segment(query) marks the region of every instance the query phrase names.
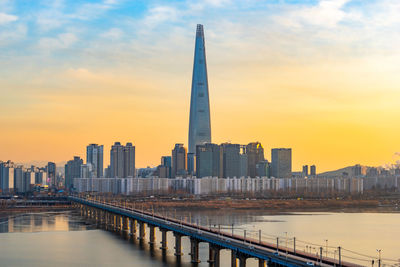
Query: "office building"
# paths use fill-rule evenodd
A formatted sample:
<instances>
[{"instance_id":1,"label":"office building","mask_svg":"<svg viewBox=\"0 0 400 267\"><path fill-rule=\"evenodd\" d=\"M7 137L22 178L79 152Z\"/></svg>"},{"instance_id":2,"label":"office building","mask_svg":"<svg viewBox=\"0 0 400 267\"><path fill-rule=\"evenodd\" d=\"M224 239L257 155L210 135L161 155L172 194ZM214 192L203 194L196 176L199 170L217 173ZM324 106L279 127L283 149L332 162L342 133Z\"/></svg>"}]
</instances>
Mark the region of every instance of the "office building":
<instances>
[{"instance_id":1,"label":"office building","mask_svg":"<svg viewBox=\"0 0 400 267\"><path fill-rule=\"evenodd\" d=\"M223 155L219 145L210 143L205 144L196 146L196 174L197 178L208 177L221 177L222 179L223 173Z\"/></svg>"},{"instance_id":2,"label":"office building","mask_svg":"<svg viewBox=\"0 0 400 267\"><path fill-rule=\"evenodd\" d=\"M271 176L277 178L291 178L292 176L292 150L289 148L277 148L271 150Z\"/></svg>"},{"instance_id":3,"label":"office building","mask_svg":"<svg viewBox=\"0 0 400 267\"><path fill-rule=\"evenodd\" d=\"M187 172L187 153L186 148L182 145L184 144L175 144L175 146L173 150L172 151L172 173L171 173L173 177L179 177L186 176Z\"/></svg>"},{"instance_id":4,"label":"office building","mask_svg":"<svg viewBox=\"0 0 400 267\"><path fill-rule=\"evenodd\" d=\"M66 165L65 166L65 188L68 190L72 188L73 184L73 179L78 178L81 176L81 166L83 165L83 161L80 157L76 156L75 156L73 160L68 161Z\"/></svg>"},{"instance_id":5,"label":"office building","mask_svg":"<svg viewBox=\"0 0 400 267\"><path fill-rule=\"evenodd\" d=\"M223 177L226 178L241 177L240 169L241 167L240 163L241 159L241 145L237 144L223 143L221 145L223 161ZM246 172L245 177L247 174L247 163L246 166Z\"/></svg>"},{"instance_id":6,"label":"office building","mask_svg":"<svg viewBox=\"0 0 400 267\"><path fill-rule=\"evenodd\" d=\"M256 164L262 161L264 161L264 150L260 142L254 142L253 143L249 143L246 147L246 151L248 164L248 170L247 175L250 177L256 177Z\"/></svg>"},{"instance_id":7,"label":"office building","mask_svg":"<svg viewBox=\"0 0 400 267\"><path fill-rule=\"evenodd\" d=\"M93 144L91 144L87 146L86 162L88 165L88 163L92 164L93 168L93 177L99 177L97 178L103 177L103 145Z\"/></svg>"},{"instance_id":8,"label":"office building","mask_svg":"<svg viewBox=\"0 0 400 267\"><path fill-rule=\"evenodd\" d=\"M196 31L195 49L194 58L192 82L190 108L189 131L189 153L196 153L196 146L202 144L211 142L211 132L210 113L209 94L207 70L205 46L203 25L198 24Z\"/></svg>"}]
</instances>

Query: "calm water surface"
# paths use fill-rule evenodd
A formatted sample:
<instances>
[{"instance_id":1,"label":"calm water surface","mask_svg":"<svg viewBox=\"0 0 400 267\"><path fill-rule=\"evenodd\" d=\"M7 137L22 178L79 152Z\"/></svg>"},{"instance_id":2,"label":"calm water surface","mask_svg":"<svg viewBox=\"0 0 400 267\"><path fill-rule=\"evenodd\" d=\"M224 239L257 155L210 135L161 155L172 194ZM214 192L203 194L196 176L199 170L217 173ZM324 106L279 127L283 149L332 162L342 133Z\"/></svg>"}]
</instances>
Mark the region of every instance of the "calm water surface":
<instances>
[{"instance_id":1,"label":"calm water surface","mask_svg":"<svg viewBox=\"0 0 400 267\"><path fill-rule=\"evenodd\" d=\"M157 266L191 266L189 252L189 238L183 238L183 247L184 255L179 263L173 254L174 241L172 233L168 232L168 251L163 255L158 245L153 249L145 242L141 244L134 238L125 238L118 234L98 229L93 225L86 223L83 219L73 212L62 212L60 213L44 213L11 215L0 220L0 266L132 266L136 267ZM363 254L377 256L376 249L382 249L382 257L386 259L400 259L400 213L297 213L277 215L266 215L251 213L228 212L224 213L197 212L189 215L176 213L177 218L186 216L186 220L205 225L220 226L222 230L231 232L233 228L235 234L243 235L246 229L246 236L259 240L260 231L262 240L276 243L276 236L281 246L293 246L293 236L296 236L296 246L298 250L310 251L316 253L323 246L323 254L327 253L332 257L337 257L336 246ZM370 259L344 250L343 254L364 265L371 266ZM200 243L200 266L207 266L208 244ZM230 253L226 250L221 250L221 266L230 266ZM395 262L387 260L382 262L387 266L400 266ZM257 261L248 258L247 264L252 267L257 265ZM160 233L156 232L158 241L161 239Z\"/></svg>"}]
</instances>

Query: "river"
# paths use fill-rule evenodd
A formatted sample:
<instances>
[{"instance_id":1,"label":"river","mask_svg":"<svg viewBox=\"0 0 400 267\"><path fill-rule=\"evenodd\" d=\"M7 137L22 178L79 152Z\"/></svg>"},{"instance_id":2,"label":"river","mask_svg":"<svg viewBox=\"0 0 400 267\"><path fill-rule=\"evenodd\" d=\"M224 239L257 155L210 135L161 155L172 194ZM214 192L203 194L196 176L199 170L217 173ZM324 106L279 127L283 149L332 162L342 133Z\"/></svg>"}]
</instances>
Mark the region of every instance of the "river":
<instances>
[{"instance_id":1,"label":"river","mask_svg":"<svg viewBox=\"0 0 400 267\"><path fill-rule=\"evenodd\" d=\"M178 263L173 253L174 240L172 234L168 232L168 251L163 256L158 244L153 250L146 242L142 244L135 238L125 238L119 234L98 229L95 225L89 224L74 212L68 212L19 214L3 217L0 221L0 266L132 266L136 267L179 266L191 266L189 252L189 238L183 238L183 247L184 255ZM277 237L280 245L292 247L296 236L296 249L318 253L323 246L323 254L333 257L337 257L337 247L341 245L345 259L361 263L366 266L371 266L371 259L362 255L378 256L377 249L382 249L383 266L400 266L398 262L390 261L400 259L400 213L351 213L329 212L308 212L286 213L274 215L257 212L203 212L190 213L189 219L193 222L214 227L220 227L222 231L232 232L232 224L234 233L242 235L246 229L246 236L258 240L261 232L261 240L276 243ZM208 244L200 243L200 266L207 266ZM221 266L230 266L230 253L226 250L221 250ZM257 262L253 259L248 259L247 265L253 267L257 266ZM162 238L157 231L157 241ZM179 218L184 214L173 214Z\"/></svg>"}]
</instances>

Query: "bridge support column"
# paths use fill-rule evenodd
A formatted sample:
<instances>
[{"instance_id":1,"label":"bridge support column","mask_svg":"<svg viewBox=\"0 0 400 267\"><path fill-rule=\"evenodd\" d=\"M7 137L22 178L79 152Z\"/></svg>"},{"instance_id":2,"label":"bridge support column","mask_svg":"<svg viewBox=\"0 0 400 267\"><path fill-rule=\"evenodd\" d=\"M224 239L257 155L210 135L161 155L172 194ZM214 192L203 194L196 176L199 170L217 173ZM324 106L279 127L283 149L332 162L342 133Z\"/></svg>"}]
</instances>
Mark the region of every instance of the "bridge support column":
<instances>
[{"instance_id":1,"label":"bridge support column","mask_svg":"<svg viewBox=\"0 0 400 267\"><path fill-rule=\"evenodd\" d=\"M160 241L161 245L160 249L165 251L166 250L168 249L167 244L167 230L164 229L160 229L160 230L162 234L162 239L161 243Z\"/></svg>"},{"instance_id":2,"label":"bridge support column","mask_svg":"<svg viewBox=\"0 0 400 267\"><path fill-rule=\"evenodd\" d=\"M154 245L155 243L156 236L155 235L155 226L151 225L149 225L149 243L150 245Z\"/></svg>"},{"instance_id":3,"label":"bridge support column","mask_svg":"<svg viewBox=\"0 0 400 267\"><path fill-rule=\"evenodd\" d=\"M132 219L130 219L130 233L131 235L135 235L137 231L136 220Z\"/></svg>"},{"instance_id":4,"label":"bridge support column","mask_svg":"<svg viewBox=\"0 0 400 267\"><path fill-rule=\"evenodd\" d=\"M232 250L231 251L231 267L237 267L237 259L236 252Z\"/></svg>"},{"instance_id":5,"label":"bridge support column","mask_svg":"<svg viewBox=\"0 0 400 267\"><path fill-rule=\"evenodd\" d=\"M145 223L143 222L139 222L139 235L138 239L140 240L144 240L145 238Z\"/></svg>"},{"instance_id":6,"label":"bridge support column","mask_svg":"<svg viewBox=\"0 0 400 267\"><path fill-rule=\"evenodd\" d=\"M199 257L199 240L198 240L194 238L190 238L191 246L191 254L190 252L191 258L191 262L194 263L198 263L200 262Z\"/></svg>"},{"instance_id":7,"label":"bridge support column","mask_svg":"<svg viewBox=\"0 0 400 267\"><path fill-rule=\"evenodd\" d=\"M240 255L239 258L239 267L246 267L246 263L247 257L243 256L245 255Z\"/></svg>"},{"instance_id":8,"label":"bridge support column","mask_svg":"<svg viewBox=\"0 0 400 267\"><path fill-rule=\"evenodd\" d=\"M209 244L209 258L208 262L214 266L215 267L219 267L220 263L220 248Z\"/></svg>"},{"instance_id":9,"label":"bridge support column","mask_svg":"<svg viewBox=\"0 0 400 267\"><path fill-rule=\"evenodd\" d=\"M261 267L266 267L266 263L264 259L258 259L258 266Z\"/></svg>"},{"instance_id":10,"label":"bridge support column","mask_svg":"<svg viewBox=\"0 0 400 267\"><path fill-rule=\"evenodd\" d=\"M122 217L123 223L123 229L124 233L128 233L129 228L128 223L128 217Z\"/></svg>"},{"instance_id":11,"label":"bridge support column","mask_svg":"<svg viewBox=\"0 0 400 267\"><path fill-rule=\"evenodd\" d=\"M175 239L175 254L173 255L180 257L182 255L181 242L182 235L178 233L174 233Z\"/></svg>"}]
</instances>

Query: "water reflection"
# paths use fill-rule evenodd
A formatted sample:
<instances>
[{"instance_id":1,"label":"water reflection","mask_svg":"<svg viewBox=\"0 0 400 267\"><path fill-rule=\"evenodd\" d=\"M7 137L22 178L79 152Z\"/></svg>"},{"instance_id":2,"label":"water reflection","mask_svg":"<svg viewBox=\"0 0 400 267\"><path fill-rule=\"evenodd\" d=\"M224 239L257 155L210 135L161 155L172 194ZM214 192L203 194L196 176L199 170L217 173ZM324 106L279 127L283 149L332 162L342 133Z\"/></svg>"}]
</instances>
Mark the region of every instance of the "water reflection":
<instances>
[{"instance_id":1,"label":"water reflection","mask_svg":"<svg viewBox=\"0 0 400 267\"><path fill-rule=\"evenodd\" d=\"M0 233L14 233L54 231L74 231L96 229L95 225L88 224L81 218L79 218L75 212L69 211L71 212L57 212L39 213L17 214L10 215L0 218Z\"/></svg>"}]
</instances>

